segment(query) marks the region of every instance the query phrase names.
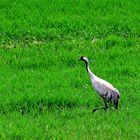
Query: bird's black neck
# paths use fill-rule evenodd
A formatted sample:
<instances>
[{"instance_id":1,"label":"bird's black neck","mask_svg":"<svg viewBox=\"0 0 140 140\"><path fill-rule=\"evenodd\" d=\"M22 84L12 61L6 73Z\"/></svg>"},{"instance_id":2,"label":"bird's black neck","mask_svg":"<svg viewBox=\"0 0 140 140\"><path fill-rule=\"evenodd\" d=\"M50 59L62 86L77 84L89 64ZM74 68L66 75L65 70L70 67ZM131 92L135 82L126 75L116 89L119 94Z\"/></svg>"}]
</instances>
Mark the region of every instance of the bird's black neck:
<instances>
[{"instance_id":1,"label":"bird's black neck","mask_svg":"<svg viewBox=\"0 0 140 140\"><path fill-rule=\"evenodd\" d=\"M88 62L86 61L84 61L86 65L86 69L88 73Z\"/></svg>"}]
</instances>

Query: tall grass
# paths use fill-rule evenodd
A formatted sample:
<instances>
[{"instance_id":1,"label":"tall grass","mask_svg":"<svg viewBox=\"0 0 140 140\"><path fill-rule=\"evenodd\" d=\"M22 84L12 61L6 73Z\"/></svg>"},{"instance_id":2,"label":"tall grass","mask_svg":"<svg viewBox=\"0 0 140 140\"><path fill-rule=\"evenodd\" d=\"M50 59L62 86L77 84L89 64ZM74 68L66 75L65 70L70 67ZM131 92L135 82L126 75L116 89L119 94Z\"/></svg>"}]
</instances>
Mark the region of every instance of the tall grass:
<instances>
[{"instance_id":1,"label":"tall grass","mask_svg":"<svg viewBox=\"0 0 140 140\"><path fill-rule=\"evenodd\" d=\"M102 2L97 0L92 1L88 0L72 0L68 1L64 0L43 0L39 1L35 0L6 0L1 2L0 9L0 99L0 139L90 139L102 139L106 140L111 139L140 139L140 135L139 131L140 127L139 123L140 91L140 70L139 66L140 54L140 42L139 38L140 34L140 15L140 2L137 0L103 0ZM102 102L96 93L92 88L84 63L75 60L82 55L85 55L94 60L90 64L92 71L98 76L111 82L121 93L121 101L117 112L112 106L107 112L101 111L92 114L93 107L102 106Z\"/></svg>"}]
</instances>

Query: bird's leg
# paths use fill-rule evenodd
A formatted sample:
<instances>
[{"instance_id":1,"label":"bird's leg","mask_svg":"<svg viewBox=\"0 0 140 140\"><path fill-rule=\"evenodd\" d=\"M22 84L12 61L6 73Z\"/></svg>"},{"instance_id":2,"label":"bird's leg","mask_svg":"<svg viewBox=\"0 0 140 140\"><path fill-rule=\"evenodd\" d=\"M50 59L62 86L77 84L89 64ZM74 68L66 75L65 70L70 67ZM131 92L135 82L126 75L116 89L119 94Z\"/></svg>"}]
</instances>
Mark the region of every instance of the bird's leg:
<instances>
[{"instance_id":1,"label":"bird's leg","mask_svg":"<svg viewBox=\"0 0 140 140\"><path fill-rule=\"evenodd\" d=\"M105 106L106 107L101 107L93 109L92 113L93 111L93 113L98 110L100 109L104 109L106 111L108 107L107 104L106 100L104 100Z\"/></svg>"},{"instance_id":2,"label":"bird's leg","mask_svg":"<svg viewBox=\"0 0 140 140\"><path fill-rule=\"evenodd\" d=\"M108 101L104 100L105 106L104 110L106 111L108 109L107 102Z\"/></svg>"},{"instance_id":3,"label":"bird's leg","mask_svg":"<svg viewBox=\"0 0 140 140\"><path fill-rule=\"evenodd\" d=\"M101 109L107 110L106 109L105 107L101 107L93 109L92 113L93 111L93 113L98 110Z\"/></svg>"},{"instance_id":4,"label":"bird's leg","mask_svg":"<svg viewBox=\"0 0 140 140\"><path fill-rule=\"evenodd\" d=\"M116 101L114 101L114 105L117 111L118 107L118 100Z\"/></svg>"},{"instance_id":5,"label":"bird's leg","mask_svg":"<svg viewBox=\"0 0 140 140\"><path fill-rule=\"evenodd\" d=\"M119 96L118 94L115 94L114 103L115 108L118 109Z\"/></svg>"}]
</instances>

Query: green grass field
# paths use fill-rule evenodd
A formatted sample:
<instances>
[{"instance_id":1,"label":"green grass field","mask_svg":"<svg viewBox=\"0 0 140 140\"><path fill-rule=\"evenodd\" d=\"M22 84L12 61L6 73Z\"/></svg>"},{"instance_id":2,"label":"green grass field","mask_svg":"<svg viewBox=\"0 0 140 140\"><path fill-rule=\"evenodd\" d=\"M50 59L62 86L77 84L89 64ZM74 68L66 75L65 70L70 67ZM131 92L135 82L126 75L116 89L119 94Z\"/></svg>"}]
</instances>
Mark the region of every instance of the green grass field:
<instances>
[{"instance_id":1,"label":"green grass field","mask_svg":"<svg viewBox=\"0 0 140 140\"><path fill-rule=\"evenodd\" d=\"M40 139L61 140L140 140L140 47L140 1L138 0L57 0L2 0L0 6L0 139L6 140L11 139L15 140L30 139L36 140ZM100 110L92 114L92 109L98 106L102 106L103 102L92 88L90 80L83 63L75 59L83 55L95 60L90 63L90 67L96 75L110 82L120 91L121 97L121 101L117 112L112 106L107 112Z\"/></svg>"}]
</instances>

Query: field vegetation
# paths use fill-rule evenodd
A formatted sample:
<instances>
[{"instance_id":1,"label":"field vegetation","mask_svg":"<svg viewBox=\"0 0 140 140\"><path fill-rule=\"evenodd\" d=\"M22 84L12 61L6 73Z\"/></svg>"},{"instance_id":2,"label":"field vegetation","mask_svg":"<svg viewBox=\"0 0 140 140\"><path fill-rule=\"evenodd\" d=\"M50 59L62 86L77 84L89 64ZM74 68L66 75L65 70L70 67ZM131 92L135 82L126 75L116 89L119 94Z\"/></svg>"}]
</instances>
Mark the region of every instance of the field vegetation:
<instances>
[{"instance_id":1,"label":"field vegetation","mask_svg":"<svg viewBox=\"0 0 140 140\"><path fill-rule=\"evenodd\" d=\"M2 0L0 6L0 139L18 139L16 140L28 139L75 140L117 140L115 139L127 140L140 139L140 0L47 0ZM76 59L83 55L88 56L91 60L90 67L95 74L113 84L120 92L121 100L117 112L111 105L107 112L100 110L92 114L92 109L98 106L102 106L103 102L92 88L91 83L83 63Z\"/></svg>"}]
</instances>

